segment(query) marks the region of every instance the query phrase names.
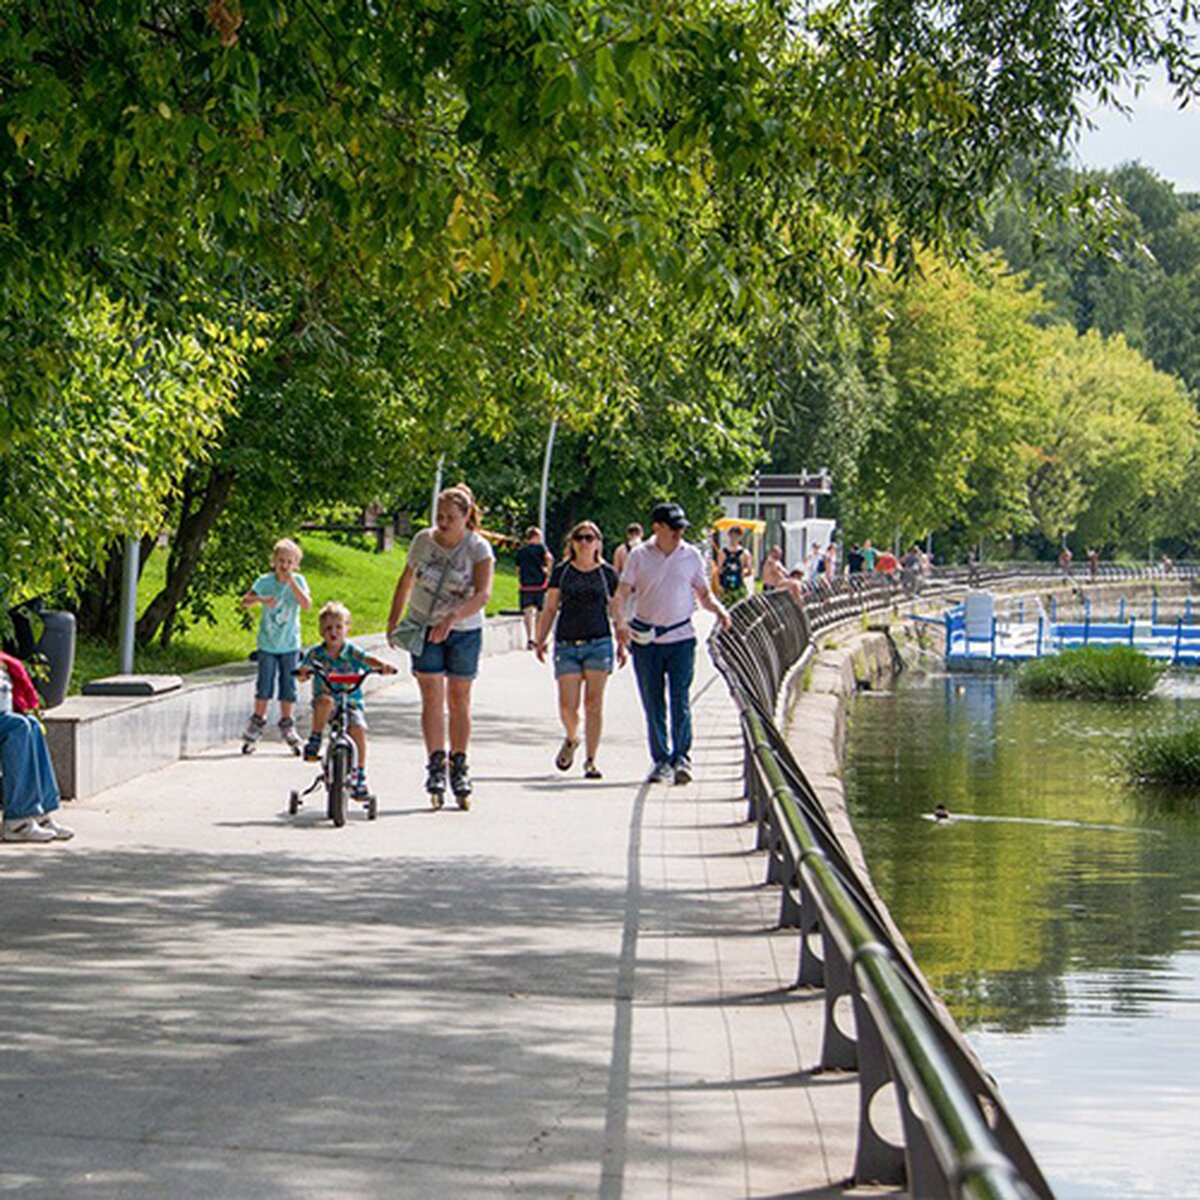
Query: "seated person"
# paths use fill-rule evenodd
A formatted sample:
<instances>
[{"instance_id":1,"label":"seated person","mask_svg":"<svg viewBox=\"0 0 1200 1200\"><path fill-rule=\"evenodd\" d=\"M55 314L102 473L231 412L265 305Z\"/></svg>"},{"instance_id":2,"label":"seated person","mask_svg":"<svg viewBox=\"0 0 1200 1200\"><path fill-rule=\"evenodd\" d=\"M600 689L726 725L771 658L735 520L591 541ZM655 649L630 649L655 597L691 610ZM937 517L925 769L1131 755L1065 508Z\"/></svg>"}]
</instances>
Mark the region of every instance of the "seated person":
<instances>
[{"instance_id":1,"label":"seated person","mask_svg":"<svg viewBox=\"0 0 1200 1200\"><path fill-rule=\"evenodd\" d=\"M59 792L41 723L36 714L41 703L24 665L16 658L0 652L0 761L3 767L3 820L0 826L0 841L43 843L72 838L73 831L55 821L53 814L59 807Z\"/></svg>"},{"instance_id":2,"label":"seated person","mask_svg":"<svg viewBox=\"0 0 1200 1200\"><path fill-rule=\"evenodd\" d=\"M763 564L762 573L762 586L765 591L772 590L783 587L788 577L783 561L783 555L781 547L772 545Z\"/></svg>"},{"instance_id":3,"label":"seated person","mask_svg":"<svg viewBox=\"0 0 1200 1200\"><path fill-rule=\"evenodd\" d=\"M374 668L384 674L395 674L397 669L392 665L365 653L347 640L351 618L348 608L337 600L323 605L319 615L319 628L323 641L305 653L297 670L302 678L307 678L314 664L327 674L357 674ZM357 748L358 766L351 786L354 799L364 800L370 797L365 774L367 725L361 686L350 692L348 702L348 733ZM313 714L310 737L304 748L304 761L319 760L323 731L334 708L334 701L324 680L316 674L313 686Z\"/></svg>"}]
</instances>

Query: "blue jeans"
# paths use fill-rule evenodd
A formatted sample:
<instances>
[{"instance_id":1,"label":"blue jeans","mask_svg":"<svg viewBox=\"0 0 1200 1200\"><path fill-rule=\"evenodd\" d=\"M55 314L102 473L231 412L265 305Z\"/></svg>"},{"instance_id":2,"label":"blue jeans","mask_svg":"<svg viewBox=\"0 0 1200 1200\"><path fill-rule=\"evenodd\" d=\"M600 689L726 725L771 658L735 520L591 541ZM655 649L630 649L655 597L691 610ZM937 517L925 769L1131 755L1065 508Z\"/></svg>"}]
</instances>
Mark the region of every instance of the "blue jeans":
<instances>
[{"instance_id":1,"label":"blue jeans","mask_svg":"<svg viewBox=\"0 0 1200 1200\"><path fill-rule=\"evenodd\" d=\"M646 645L632 644L632 655L641 698L646 717L650 753L655 764L675 764L689 757L692 740L690 690L694 673L696 641L692 638L685 641L662 644L656 642ZM670 750L667 739L668 702L670 721Z\"/></svg>"},{"instance_id":2,"label":"blue jeans","mask_svg":"<svg viewBox=\"0 0 1200 1200\"><path fill-rule=\"evenodd\" d=\"M32 716L14 713L0 714L0 762L3 768L4 818L11 820L49 814L59 807L59 793L44 734L38 721Z\"/></svg>"},{"instance_id":3,"label":"blue jeans","mask_svg":"<svg viewBox=\"0 0 1200 1200\"><path fill-rule=\"evenodd\" d=\"M301 652L299 650L285 653L276 653L260 650L257 653L257 677L255 695L255 700L270 700L275 692L276 676L278 680L278 696L280 701L294 703L297 698L297 682L292 673L298 666Z\"/></svg>"}]
</instances>

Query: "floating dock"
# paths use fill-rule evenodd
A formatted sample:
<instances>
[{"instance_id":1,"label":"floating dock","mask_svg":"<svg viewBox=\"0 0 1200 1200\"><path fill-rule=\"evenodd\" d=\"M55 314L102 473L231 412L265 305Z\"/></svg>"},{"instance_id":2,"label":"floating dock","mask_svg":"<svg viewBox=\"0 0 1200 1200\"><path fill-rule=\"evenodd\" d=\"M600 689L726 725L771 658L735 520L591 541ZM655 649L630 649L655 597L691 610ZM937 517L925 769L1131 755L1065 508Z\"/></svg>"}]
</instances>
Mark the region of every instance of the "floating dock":
<instances>
[{"instance_id":1,"label":"floating dock","mask_svg":"<svg viewBox=\"0 0 1200 1200\"><path fill-rule=\"evenodd\" d=\"M1086 645L1129 645L1153 658L1184 666L1200 666L1200 605L1194 616L1190 597L1176 613L1159 612L1158 598L1152 598L1139 614L1122 599L1116 610L1094 615L1088 598L1062 614L1053 597L1047 607L1036 597L999 598L988 592L969 593L964 602L946 611L941 618L923 618L944 625L946 665L953 669L973 669L993 663L1019 662Z\"/></svg>"}]
</instances>

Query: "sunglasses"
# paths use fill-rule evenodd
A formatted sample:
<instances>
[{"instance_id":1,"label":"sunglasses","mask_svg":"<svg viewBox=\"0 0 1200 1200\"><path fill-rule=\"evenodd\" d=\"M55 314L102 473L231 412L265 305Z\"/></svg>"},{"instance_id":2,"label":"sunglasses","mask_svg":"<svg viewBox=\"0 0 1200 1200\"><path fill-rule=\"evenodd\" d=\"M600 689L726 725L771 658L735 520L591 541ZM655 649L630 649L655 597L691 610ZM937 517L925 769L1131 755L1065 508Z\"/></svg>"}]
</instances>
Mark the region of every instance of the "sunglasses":
<instances>
[{"instance_id":1,"label":"sunglasses","mask_svg":"<svg viewBox=\"0 0 1200 1200\"><path fill-rule=\"evenodd\" d=\"M582 533L576 533L572 535L573 540L586 542L590 542L598 540L596 535L592 533L584 532Z\"/></svg>"}]
</instances>

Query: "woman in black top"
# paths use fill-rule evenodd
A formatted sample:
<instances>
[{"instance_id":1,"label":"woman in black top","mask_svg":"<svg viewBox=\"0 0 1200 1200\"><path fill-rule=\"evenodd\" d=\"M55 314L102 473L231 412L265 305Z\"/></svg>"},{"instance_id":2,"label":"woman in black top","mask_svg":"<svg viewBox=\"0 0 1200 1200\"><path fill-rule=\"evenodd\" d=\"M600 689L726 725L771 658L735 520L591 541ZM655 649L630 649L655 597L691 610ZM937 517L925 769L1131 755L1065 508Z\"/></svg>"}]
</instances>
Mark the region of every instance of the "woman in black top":
<instances>
[{"instance_id":1,"label":"woman in black top","mask_svg":"<svg viewBox=\"0 0 1200 1200\"><path fill-rule=\"evenodd\" d=\"M555 566L550 578L545 603L538 621L535 649L540 661L545 661L547 638L556 618L554 660L564 740L554 762L560 771L571 769L579 743L578 733L580 701L584 706L585 778L602 778L595 762L602 729L604 690L615 659L612 623L615 618L612 602L618 583L617 572L603 560L600 528L590 521L580 521L569 532L565 559ZM619 666L624 664L624 648L616 650Z\"/></svg>"}]
</instances>

